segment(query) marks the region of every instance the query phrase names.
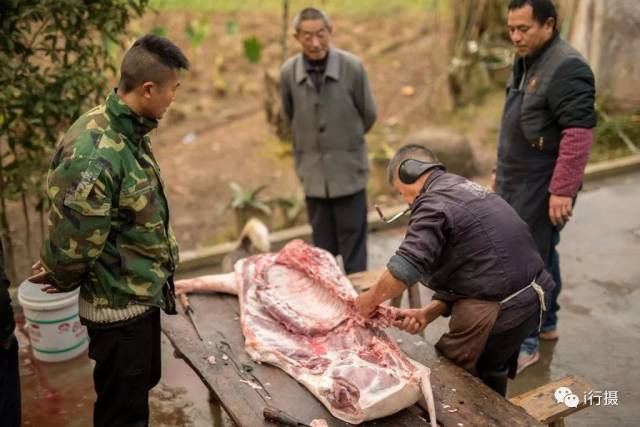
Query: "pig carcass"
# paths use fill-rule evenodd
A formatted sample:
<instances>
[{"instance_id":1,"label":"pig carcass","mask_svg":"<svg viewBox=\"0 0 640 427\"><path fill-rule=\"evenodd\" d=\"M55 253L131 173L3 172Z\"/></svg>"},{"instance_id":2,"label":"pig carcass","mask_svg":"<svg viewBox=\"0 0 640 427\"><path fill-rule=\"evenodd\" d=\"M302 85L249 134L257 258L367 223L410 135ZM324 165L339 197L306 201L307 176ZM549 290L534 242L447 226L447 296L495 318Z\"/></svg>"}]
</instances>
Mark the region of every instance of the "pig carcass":
<instances>
[{"instance_id":1,"label":"pig carcass","mask_svg":"<svg viewBox=\"0 0 640 427\"><path fill-rule=\"evenodd\" d=\"M287 244L280 252L256 255L236 261L234 273L204 276L189 280L189 288L195 290L210 290L238 295L241 311L241 326L245 339L245 349L256 362L266 362L282 369L306 387L337 418L355 424L390 415L414 404L424 395L432 425L435 426L435 413L428 368L404 355L396 343L385 334L383 328L390 326L395 316L395 308L380 306L372 319L365 319L356 312L354 302L357 294L349 280L342 274L333 257L326 251L312 247L297 239Z\"/></svg>"}]
</instances>

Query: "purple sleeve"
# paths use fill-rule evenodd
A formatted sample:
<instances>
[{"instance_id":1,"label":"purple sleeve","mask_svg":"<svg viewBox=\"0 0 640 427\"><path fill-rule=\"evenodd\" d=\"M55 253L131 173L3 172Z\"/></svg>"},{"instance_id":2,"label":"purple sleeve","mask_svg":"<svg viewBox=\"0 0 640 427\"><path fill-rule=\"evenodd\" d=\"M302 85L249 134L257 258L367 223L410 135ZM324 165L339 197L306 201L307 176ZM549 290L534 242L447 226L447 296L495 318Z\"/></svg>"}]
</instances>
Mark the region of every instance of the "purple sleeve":
<instances>
[{"instance_id":1,"label":"purple sleeve","mask_svg":"<svg viewBox=\"0 0 640 427\"><path fill-rule=\"evenodd\" d=\"M593 133L592 129L582 128L568 128L562 131L562 137L559 150L559 155L555 167L549 188L549 192L555 195L569 197L575 197L581 185L584 172L589 156L590 149L593 139Z\"/></svg>"}]
</instances>

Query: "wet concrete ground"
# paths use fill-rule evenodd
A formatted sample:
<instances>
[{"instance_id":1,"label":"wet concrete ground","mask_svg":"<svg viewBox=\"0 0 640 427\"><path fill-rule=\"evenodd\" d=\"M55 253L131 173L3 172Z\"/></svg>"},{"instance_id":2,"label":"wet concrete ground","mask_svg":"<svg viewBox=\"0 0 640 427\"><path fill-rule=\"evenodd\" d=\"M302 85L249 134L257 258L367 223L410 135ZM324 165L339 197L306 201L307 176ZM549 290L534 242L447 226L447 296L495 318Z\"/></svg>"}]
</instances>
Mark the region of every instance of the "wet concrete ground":
<instances>
[{"instance_id":1,"label":"wet concrete ground","mask_svg":"<svg viewBox=\"0 0 640 427\"><path fill-rule=\"evenodd\" d=\"M586 409L566 419L568 426L633 426L640 425L640 342L640 323L637 318L640 308L640 173L635 173L593 184L580 195L574 217L563 232L560 246L561 264L564 286L560 299L559 342L542 342L540 362L524 371L510 385L509 392L512 396L571 374L579 375L593 385L594 393L617 392L619 405L598 406ZM93 400L92 363L85 354L71 361L60 363L43 363L33 359L29 351L27 337L19 330L24 426L76 427L91 425ZM163 375L160 385L153 390L150 398L151 426L212 426L207 390L187 365L173 356L173 349L163 335ZM370 268L383 267L403 237L402 229L371 234L369 241ZM425 338L433 344L446 329L447 320L439 319L427 329ZM423 301L429 300L429 291L424 288Z\"/></svg>"},{"instance_id":2,"label":"wet concrete ground","mask_svg":"<svg viewBox=\"0 0 640 427\"><path fill-rule=\"evenodd\" d=\"M21 346L20 359L23 418L23 425L37 427L84 427L92 425L93 403L95 399L92 376L93 363L85 353L69 361L57 363L47 363L34 359L29 349L28 340L22 331L18 331L18 338ZM153 389L150 395L151 425L164 427L177 426L212 426L210 408L208 401L208 391L200 380L186 364L173 356L173 350L167 338L163 334L162 338L163 364L162 382ZM23 318L19 315L18 319L23 325Z\"/></svg>"},{"instance_id":3,"label":"wet concrete ground","mask_svg":"<svg viewBox=\"0 0 640 427\"><path fill-rule=\"evenodd\" d=\"M588 185L578 198L573 217L561 234L560 251L563 288L560 298L559 326L560 338L557 342L541 341L541 361L525 370L508 386L510 397L572 374L580 376L593 386L594 396L617 391L618 405L604 405L603 398L600 405L585 409L567 418L566 426L636 426L640 425L640 310L640 173L633 173L620 177L612 178ZM389 254L393 252L403 237L400 231L372 235L369 242L372 247L371 259L373 266L383 266ZM447 320L440 318L426 330L426 339L434 344L447 327ZM425 303L430 297L430 290L423 288L422 296Z\"/></svg>"}]
</instances>

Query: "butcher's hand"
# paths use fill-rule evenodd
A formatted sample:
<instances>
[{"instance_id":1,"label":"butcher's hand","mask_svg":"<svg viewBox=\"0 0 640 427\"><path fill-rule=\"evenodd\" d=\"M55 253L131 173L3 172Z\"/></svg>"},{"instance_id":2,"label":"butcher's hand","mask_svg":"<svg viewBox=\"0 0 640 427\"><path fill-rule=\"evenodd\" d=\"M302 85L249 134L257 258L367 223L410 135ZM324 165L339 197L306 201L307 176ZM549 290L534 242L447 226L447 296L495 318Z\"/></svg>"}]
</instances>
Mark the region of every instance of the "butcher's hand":
<instances>
[{"instance_id":1,"label":"butcher's hand","mask_svg":"<svg viewBox=\"0 0 640 427\"><path fill-rule=\"evenodd\" d=\"M573 200L571 197L560 196L552 194L551 193L549 201L549 217L552 224L556 226L560 226L564 224L569 221L570 217L572 216Z\"/></svg>"},{"instance_id":2,"label":"butcher's hand","mask_svg":"<svg viewBox=\"0 0 640 427\"><path fill-rule=\"evenodd\" d=\"M397 279L386 269L385 269L373 286L356 298L355 303L358 313L367 318L372 316L375 312L378 306L388 299L394 298L402 294L406 288L405 284Z\"/></svg>"},{"instance_id":3,"label":"butcher's hand","mask_svg":"<svg viewBox=\"0 0 640 427\"><path fill-rule=\"evenodd\" d=\"M370 289L357 297L355 301L356 308L359 314L366 318L368 318L372 316L376 310L381 301L378 301L374 294Z\"/></svg>"},{"instance_id":4,"label":"butcher's hand","mask_svg":"<svg viewBox=\"0 0 640 427\"><path fill-rule=\"evenodd\" d=\"M414 334L420 333L428 325L429 321L427 314L427 307L417 309L400 309L393 325L404 331Z\"/></svg>"},{"instance_id":5,"label":"butcher's hand","mask_svg":"<svg viewBox=\"0 0 640 427\"><path fill-rule=\"evenodd\" d=\"M436 319L444 314L448 311L448 307L446 303L440 300L434 299L427 305L419 309L399 309L394 325L400 329L415 334L421 332L428 325Z\"/></svg>"},{"instance_id":6,"label":"butcher's hand","mask_svg":"<svg viewBox=\"0 0 640 427\"><path fill-rule=\"evenodd\" d=\"M61 291L49 283L49 274L44 268L40 259L34 264L32 266L32 274L27 280L32 283L38 284L42 284L47 285L41 289L43 290L41 291L52 294L55 293L60 293Z\"/></svg>"}]
</instances>

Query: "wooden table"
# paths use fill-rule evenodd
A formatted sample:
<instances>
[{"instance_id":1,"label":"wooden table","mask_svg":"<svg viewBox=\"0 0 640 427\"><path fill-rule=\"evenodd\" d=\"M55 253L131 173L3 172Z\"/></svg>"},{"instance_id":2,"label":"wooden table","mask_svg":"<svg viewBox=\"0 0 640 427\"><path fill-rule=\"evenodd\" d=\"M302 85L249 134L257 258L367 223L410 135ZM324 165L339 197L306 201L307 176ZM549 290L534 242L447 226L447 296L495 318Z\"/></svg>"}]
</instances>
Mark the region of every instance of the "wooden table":
<instances>
[{"instance_id":1,"label":"wooden table","mask_svg":"<svg viewBox=\"0 0 640 427\"><path fill-rule=\"evenodd\" d=\"M263 408L268 405L279 409L307 424L314 418L325 419L330 426L346 426L351 425L333 417L309 391L280 369L269 365L254 363L244 349L244 338L241 332L239 305L236 297L222 294L193 295L189 298L195 311L194 317L204 338L204 342L199 340L191 323L185 315L169 316L163 315L162 328L179 355L185 360L202 380L215 400L220 403L239 427L273 426L263 419ZM496 393L465 371L438 355L433 347L419 337L391 328L386 332L398 341L400 346L408 356L432 369L431 381L436 404L437 419L441 425L456 427L479 426L543 426L522 409ZM419 406L414 405L394 415L362 424L364 426L412 427L426 425L426 414ZM210 355L215 357L215 365L209 362Z\"/></svg>"}]
</instances>

